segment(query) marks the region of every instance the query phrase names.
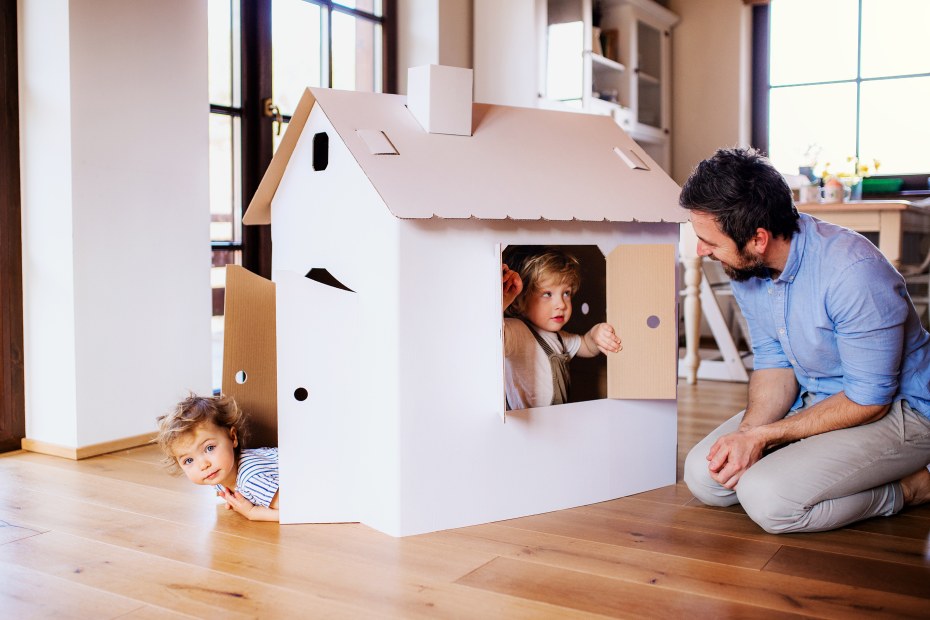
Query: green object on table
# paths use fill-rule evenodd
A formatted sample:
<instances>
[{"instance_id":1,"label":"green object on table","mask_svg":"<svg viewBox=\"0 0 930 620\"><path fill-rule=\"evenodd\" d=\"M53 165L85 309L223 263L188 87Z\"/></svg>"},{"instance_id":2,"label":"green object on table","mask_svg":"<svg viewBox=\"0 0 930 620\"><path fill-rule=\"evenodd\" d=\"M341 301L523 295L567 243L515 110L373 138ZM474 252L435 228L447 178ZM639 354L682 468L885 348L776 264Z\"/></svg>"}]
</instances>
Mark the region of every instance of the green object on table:
<instances>
[{"instance_id":1,"label":"green object on table","mask_svg":"<svg viewBox=\"0 0 930 620\"><path fill-rule=\"evenodd\" d=\"M899 178L877 178L867 177L862 179L862 188L864 192L871 193L890 193L899 191L904 181Z\"/></svg>"}]
</instances>

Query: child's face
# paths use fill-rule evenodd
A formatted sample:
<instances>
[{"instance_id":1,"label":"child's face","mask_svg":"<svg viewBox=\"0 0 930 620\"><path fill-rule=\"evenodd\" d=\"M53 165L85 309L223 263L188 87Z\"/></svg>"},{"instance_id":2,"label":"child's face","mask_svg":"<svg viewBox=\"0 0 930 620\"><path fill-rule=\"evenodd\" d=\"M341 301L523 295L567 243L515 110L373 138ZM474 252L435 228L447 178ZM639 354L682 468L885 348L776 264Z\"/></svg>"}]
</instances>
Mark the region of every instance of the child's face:
<instances>
[{"instance_id":1,"label":"child's face","mask_svg":"<svg viewBox=\"0 0 930 620\"><path fill-rule=\"evenodd\" d=\"M235 488L237 474L234 449L238 444L235 429L226 429L205 421L190 432L178 438L172 447L172 452L185 475L195 484L206 485L222 484L231 489Z\"/></svg>"},{"instance_id":2,"label":"child's face","mask_svg":"<svg viewBox=\"0 0 930 620\"><path fill-rule=\"evenodd\" d=\"M539 329L551 332L556 332L564 328L571 316L572 310L571 300L573 291L570 285L551 277L542 279L533 290L526 293L525 310L526 317L533 325Z\"/></svg>"}]
</instances>

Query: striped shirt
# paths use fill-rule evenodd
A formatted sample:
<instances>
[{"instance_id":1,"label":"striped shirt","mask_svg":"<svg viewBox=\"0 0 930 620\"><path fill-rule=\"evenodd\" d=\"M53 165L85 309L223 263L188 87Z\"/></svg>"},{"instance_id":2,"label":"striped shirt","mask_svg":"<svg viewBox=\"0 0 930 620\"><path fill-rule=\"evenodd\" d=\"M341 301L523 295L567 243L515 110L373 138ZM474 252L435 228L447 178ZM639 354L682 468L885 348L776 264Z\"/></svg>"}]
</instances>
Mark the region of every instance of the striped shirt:
<instances>
[{"instance_id":1,"label":"striped shirt","mask_svg":"<svg viewBox=\"0 0 930 620\"><path fill-rule=\"evenodd\" d=\"M268 507L272 501L279 488L278 473L278 448L257 448L255 449L243 449L240 454L237 478L237 486L236 490L254 505ZM217 485L218 490L222 490L221 485Z\"/></svg>"}]
</instances>

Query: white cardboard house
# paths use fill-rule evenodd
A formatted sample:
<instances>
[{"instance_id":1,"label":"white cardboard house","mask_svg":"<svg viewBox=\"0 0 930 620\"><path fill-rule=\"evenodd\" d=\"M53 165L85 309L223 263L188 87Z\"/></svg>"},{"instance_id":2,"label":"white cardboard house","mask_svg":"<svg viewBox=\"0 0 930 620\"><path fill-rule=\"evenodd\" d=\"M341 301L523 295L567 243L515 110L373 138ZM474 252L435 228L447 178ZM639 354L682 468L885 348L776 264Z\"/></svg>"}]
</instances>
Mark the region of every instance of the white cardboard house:
<instances>
[{"instance_id":1,"label":"white cardboard house","mask_svg":"<svg viewBox=\"0 0 930 620\"><path fill-rule=\"evenodd\" d=\"M228 273L224 388L253 413L262 443L274 442L274 426L280 447L281 523L359 521L391 535L402 536L511 518L603 501L676 483L677 267L678 224L687 218L677 204L679 188L609 117L471 103L471 71L433 66L411 70L410 95L402 96L311 88L306 90L243 222L272 225L274 283L232 267ZM511 244L597 246L607 258L607 318L623 338L623 351L608 357L608 398L505 413L502 364L501 249Z\"/></svg>"}]
</instances>

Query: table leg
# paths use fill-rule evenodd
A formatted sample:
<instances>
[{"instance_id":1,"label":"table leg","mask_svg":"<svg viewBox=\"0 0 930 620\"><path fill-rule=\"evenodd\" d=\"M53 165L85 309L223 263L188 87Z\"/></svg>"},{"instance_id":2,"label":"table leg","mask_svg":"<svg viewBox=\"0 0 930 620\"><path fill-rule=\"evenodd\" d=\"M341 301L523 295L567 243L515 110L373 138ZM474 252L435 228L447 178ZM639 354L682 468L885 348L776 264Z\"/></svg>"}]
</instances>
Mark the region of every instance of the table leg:
<instances>
[{"instance_id":1,"label":"table leg","mask_svg":"<svg viewBox=\"0 0 930 620\"><path fill-rule=\"evenodd\" d=\"M700 363L699 349L701 314L700 289L702 276L701 257L686 257L681 259L685 269L684 276L685 291L684 304L684 313L686 352L684 360L687 384L696 385L698 368Z\"/></svg>"}]
</instances>

